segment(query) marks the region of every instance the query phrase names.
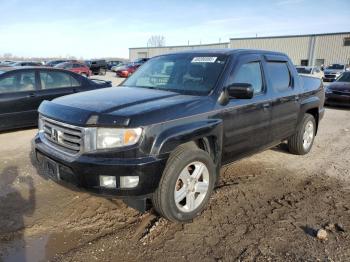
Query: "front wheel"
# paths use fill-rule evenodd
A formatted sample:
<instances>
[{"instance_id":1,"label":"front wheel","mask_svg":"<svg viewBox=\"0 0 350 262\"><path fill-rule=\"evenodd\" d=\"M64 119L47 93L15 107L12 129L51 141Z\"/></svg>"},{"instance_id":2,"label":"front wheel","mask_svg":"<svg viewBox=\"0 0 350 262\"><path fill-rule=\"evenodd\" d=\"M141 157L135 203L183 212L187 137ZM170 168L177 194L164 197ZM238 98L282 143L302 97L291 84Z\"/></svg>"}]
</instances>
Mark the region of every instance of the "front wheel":
<instances>
[{"instance_id":1,"label":"front wheel","mask_svg":"<svg viewBox=\"0 0 350 262\"><path fill-rule=\"evenodd\" d=\"M201 213L208 201L213 190L215 179L215 166L209 154L192 144L186 144L178 147L169 158L158 188L153 195L152 201L155 208L158 213L168 219L175 222L184 222L189 221Z\"/></svg>"},{"instance_id":2,"label":"front wheel","mask_svg":"<svg viewBox=\"0 0 350 262\"><path fill-rule=\"evenodd\" d=\"M310 114L306 113L300 126L296 133L291 137L289 138L288 143L288 147L290 152L294 154L301 155L307 154L311 149L313 144L316 132L316 125L315 118Z\"/></svg>"}]
</instances>

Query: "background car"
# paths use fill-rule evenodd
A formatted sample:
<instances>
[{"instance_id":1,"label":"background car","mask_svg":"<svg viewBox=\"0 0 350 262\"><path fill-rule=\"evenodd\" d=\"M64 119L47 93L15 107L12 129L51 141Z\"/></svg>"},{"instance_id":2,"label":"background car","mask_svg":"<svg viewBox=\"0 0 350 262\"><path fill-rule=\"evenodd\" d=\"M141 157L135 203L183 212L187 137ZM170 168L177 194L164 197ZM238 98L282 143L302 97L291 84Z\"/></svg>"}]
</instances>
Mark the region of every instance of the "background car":
<instances>
[{"instance_id":1,"label":"background car","mask_svg":"<svg viewBox=\"0 0 350 262\"><path fill-rule=\"evenodd\" d=\"M112 67L117 66L123 63L122 61L116 60L112 60L114 61L108 61L107 63L107 67L109 71L110 69L111 71Z\"/></svg>"},{"instance_id":2,"label":"background car","mask_svg":"<svg viewBox=\"0 0 350 262\"><path fill-rule=\"evenodd\" d=\"M76 62L76 60L60 59L58 60L53 60L46 62L46 64L45 65L49 67L53 67L57 65L58 64L66 62Z\"/></svg>"},{"instance_id":3,"label":"background car","mask_svg":"<svg viewBox=\"0 0 350 262\"><path fill-rule=\"evenodd\" d=\"M44 100L51 100L58 97L79 92L108 87L112 87L111 82L100 80L92 80L72 72L63 69L43 67L0 67L0 131L30 126L36 126L38 115L37 110L40 104Z\"/></svg>"},{"instance_id":4,"label":"background car","mask_svg":"<svg viewBox=\"0 0 350 262\"><path fill-rule=\"evenodd\" d=\"M92 73L88 66L85 65L85 64L77 62L65 62L56 65L55 68L60 68L68 70L74 72L83 76L87 77L91 76Z\"/></svg>"},{"instance_id":5,"label":"background car","mask_svg":"<svg viewBox=\"0 0 350 262\"><path fill-rule=\"evenodd\" d=\"M124 77L126 78L130 76L132 74L142 65L140 64L128 63L130 64L125 64L125 65L120 67L116 69L116 76L120 77Z\"/></svg>"},{"instance_id":6,"label":"background car","mask_svg":"<svg viewBox=\"0 0 350 262\"><path fill-rule=\"evenodd\" d=\"M136 64L140 64L140 65L148 61L150 58L141 58L134 60L133 63Z\"/></svg>"},{"instance_id":7,"label":"background car","mask_svg":"<svg viewBox=\"0 0 350 262\"><path fill-rule=\"evenodd\" d=\"M106 61L102 59L98 60L97 59L95 60L87 60L83 62L91 69L92 74L96 75L105 75L107 71L107 63Z\"/></svg>"},{"instance_id":8,"label":"background car","mask_svg":"<svg viewBox=\"0 0 350 262\"><path fill-rule=\"evenodd\" d=\"M299 74L308 75L316 76L317 77L321 78L323 77L323 73L319 67L307 66L296 66L296 69Z\"/></svg>"},{"instance_id":9,"label":"background car","mask_svg":"<svg viewBox=\"0 0 350 262\"><path fill-rule=\"evenodd\" d=\"M20 61L20 62L11 63L10 65L15 67L22 66L41 66L43 65L39 62L24 61Z\"/></svg>"},{"instance_id":10,"label":"background car","mask_svg":"<svg viewBox=\"0 0 350 262\"><path fill-rule=\"evenodd\" d=\"M125 67L128 63L129 64L130 63L123 62L117 65L112 67L111 70L113 72L115 72L121 68Z\"/></svg>"},{"instance_id":11,"label":"background car","mask_svg":"<svg viewBox=\"0 0 350 262\"><path fill-rule=\"evenodd\" d=\"M336 81L330 84L326 87L326 99L325 104L332 105L350 106L350 72L344 72L340 77L336 79Z\"/></svg>"},{"instance_id":12,"label":"background car","mask_svg":"<svg viewBox=\"0 0 350 262\"><path fill-rule=\"evenodd\" d=\"M323 81L334 81L344 72L348 70L349 70L348 66L344 64L333 64L331 65L330 65L324 69L324 74Z\"/></svg>"},{"instance_id":13,"label":"background car","mask_svg":"<svg viewBox=\"0 0 350 262\"><path fill-rule=\"evenodd\" d=\"M1 61L0 64L0 66L8 66L12 64L16 63L16 61L6 60L5 61Z\"/></svg>"}]
</instances>

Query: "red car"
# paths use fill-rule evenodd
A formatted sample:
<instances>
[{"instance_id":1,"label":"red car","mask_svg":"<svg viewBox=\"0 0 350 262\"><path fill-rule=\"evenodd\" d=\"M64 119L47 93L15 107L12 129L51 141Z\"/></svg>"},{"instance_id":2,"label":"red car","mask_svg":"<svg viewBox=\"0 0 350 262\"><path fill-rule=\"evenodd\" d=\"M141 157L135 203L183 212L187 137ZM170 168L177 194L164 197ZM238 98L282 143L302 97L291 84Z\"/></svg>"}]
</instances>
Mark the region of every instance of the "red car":
<instances>
[{"instance_id":1,"label":"red car","mask_svg":"<svg viewBox=\"0 0 350 262\"><path fill-rule=\"evenodd\" d=\"M127 64L122 66L116 70L116 75L119 77L123 77L127 78L128 77L137 70L138 66L139 68L141 64Z\"/></svg>"},{"instance_id":2,"label":"red car","mask_svg":"<svg viewBox=\"0 0 350 262\"><path fill-rule=\"evenodd\" d=\"M64 69L77 73L86 77L92 76L91 75L92 73L90 69L84 64L77 62L66 62L58 64L54 67Z\"/></svg>"}]
</instances>

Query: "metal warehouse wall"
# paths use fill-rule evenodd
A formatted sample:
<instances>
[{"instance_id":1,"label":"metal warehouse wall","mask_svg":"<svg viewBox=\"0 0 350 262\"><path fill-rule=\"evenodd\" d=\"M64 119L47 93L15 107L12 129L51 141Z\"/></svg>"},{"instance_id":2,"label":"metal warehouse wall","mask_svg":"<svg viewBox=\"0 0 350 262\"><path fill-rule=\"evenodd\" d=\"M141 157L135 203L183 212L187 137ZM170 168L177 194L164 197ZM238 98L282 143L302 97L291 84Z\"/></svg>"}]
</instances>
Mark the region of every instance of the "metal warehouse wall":
<instances>
[{"instance_id":1,"label":"metal warehouse wall","mask_svg":"<svg viewBox=\"0 0 350 262\"><path fill-rule=\"evenodd\" d=\"M344 38L350 37L350 32L345 34L329 35L321 35L316 37L315 46L315 59L325 59L325 64L340 63L350 63L350 46L344 46Z\"/></svg>"},{"instance_id":2,"label":"metal warehouse wall","mask_svg":"<svg viewBox=\"0 0 350 262\"><path fill-rule=\"evenodd\" d=\"M302 60L308 60L309 65L316 65L338 63L350 63L350 46L344 46L344 39L350 37L350 33L335 33L331 34L318 34L314 35L292 36L267 37L255 38L234 38L230 39L230 48L246 48L270 50L283 52L289 55L295 65L300 65Z\"/></svg>"},{"instance_id":3,"label":"metal warehouse wall","mask_svg":"<svg viewBox=\"0 0 350 262\"><path fill-rule=\"evenodd\" d=\"M269 38L261 38L239 39L230 39L230 48L239 48L258 49L275 51L279 51L288 54L292 60L294 64L300 64L300 60L308 59L309 55L309 48L308 48L310 40L310 36L305 36L301 37Z\"/></svg>"},{"instance_id":4,"label":"metal warehouse wall","mask_svg":"<svg viewBox=\"0 0 350 262\"><path fill-rule=\"evenodd\" d=\"M156 47L151 47L129 48L129 59L132 60L139 58L151 57L163 54L169 53L186 50L196 49L200 49L221 48L227 48L229 47L229 43L218 43L214 44L192 45L182 46L178 46Z\"/></svg>"},{"instance_id":5,"label":"metal warehouse wall","mask_svg":"<svg viewBox=\"0 0 350 262\"><path fill-rule=\"evenodd\" d=\"M176 46L160 47L151 47L129 48L129 58L133 60L138 58L149 57L184 50L207 48L235 48L258 49L278 51L285 53L291 58L294 64L298 65L302 64L302 60L310 65L316 65L338 63L346 63L350 64L350 46L344 46L344 38L350 38L350 32L344 32L342 33L314 34L310 35L288 36L263 37L255 38L232 38L229 43L221 43L201 45Z\"/></svg>"}]
</instances>

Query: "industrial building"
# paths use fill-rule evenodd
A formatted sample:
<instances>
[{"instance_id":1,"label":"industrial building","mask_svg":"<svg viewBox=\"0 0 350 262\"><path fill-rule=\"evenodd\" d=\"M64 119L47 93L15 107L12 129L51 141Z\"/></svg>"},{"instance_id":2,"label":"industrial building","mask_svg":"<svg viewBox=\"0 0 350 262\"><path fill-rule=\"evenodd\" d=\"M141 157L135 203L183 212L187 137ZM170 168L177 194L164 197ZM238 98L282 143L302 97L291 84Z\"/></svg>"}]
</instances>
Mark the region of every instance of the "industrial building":
<instances>
[{"instance_id":1,"label":"industrial building","mask_svg":"<svg viewBox=\"0 0 350 262\"><path fill-rule=\"evenodd\" d=\"M153 47L145 47L133 48L129 48L129 58L130 60L134 60L138 58L148 58L159 55L163 54L176 52L179 51L195 49L201 49L199 48L206 49L211 48L215 49L220 48L229 48L229 43L227 42L225 43L204 44L202 45L191 45L175 46Z\"/></svg>"},{"instance_id":2,"label":"industrial building","mask_svg":"<svg viewBox=\"0 0 350 262\"><path fill-rule=\"evenodd\" d=\"M132 61L137 58L150 57L162 54L185 50L203 48L239 48L258 49L278 51L288 54L295 65L326 65L335 63L350 64L350 32L343 32L341 33L313 34L305 35L274 36L268 37L240 38L231 38L229 43L220 43L201 45L169 46L163 47L152 47L130 48L129 51L129 57Z\"/></svg>"}]
</instances>

